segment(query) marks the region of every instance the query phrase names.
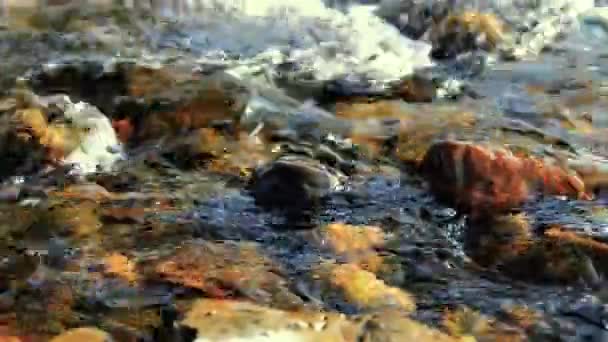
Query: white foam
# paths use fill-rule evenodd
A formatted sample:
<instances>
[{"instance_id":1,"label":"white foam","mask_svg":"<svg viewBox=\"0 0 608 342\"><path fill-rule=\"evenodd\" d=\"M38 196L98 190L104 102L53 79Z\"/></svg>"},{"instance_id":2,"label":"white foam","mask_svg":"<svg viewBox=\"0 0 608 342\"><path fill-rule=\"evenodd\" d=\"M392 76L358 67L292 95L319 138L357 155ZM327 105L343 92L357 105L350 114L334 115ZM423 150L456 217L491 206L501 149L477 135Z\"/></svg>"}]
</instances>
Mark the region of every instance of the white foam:
<instances>
[{"instance_id":1,"label":"white foam","mask_svg":"<svg viewBox=\"0 0 608 342\"><path fill-rule=\"evenodd\" d=\"M505 53L511 56L521 58L528 56L534 57L540 53L544 47L555 42L559 36L572 32L577 28L577 16L595 6L594 0L454 0L454 7L484 12L495 13L512 27L517 29L513 32L513 41L504 42ZM416 8L422 4L430 4L436 2L445 2L445 0L382 0L378 12L385 17L393 17L395 12L407 18L409 9ZM523 27L528 28L522 32L517 31Z\"/></svg>"},{"instance_id":2,"label":"white foam","mask_svg":"<svg viewBox=\"0 0 608 342\"><path fill-rule=\"evenodd\" d=\"M401 35L396 28L373 14L368 6L354 6L346 13L328 7L320 0L295 1L287 3L283 0L234 1L222 3L210 0L203 0L205 10L196 15L195 21L188 26L189 41L195 51L202 51L207 58L236 54L272 65L281 62L292 61L309 70L318 80L326 80L350 74L357 74L380 80L391 80L412 73L414 69L431 65L429 57L430 47L427 43L413 41ZM270 60L266 56L273 56Z\"/></svg>"},{"instance_id":3,"label":"white foam","mask_svg":"<svg viewBox=\"0 0 608 342\"><path fill-rule=\"evenodd\" d=\"M83 102L73 103L65 96L64 111L64 116L72 121L73 125L82 130L86 129L87 133L82 136L82 140L77 148L68 155L63 161L66 165L71 165L75 168L75 172L83 174L91 173L99 170L104 171L109 171L117 160L123 159L122 147L108 118L95 107Z\"/></svg>"}]
</instances>

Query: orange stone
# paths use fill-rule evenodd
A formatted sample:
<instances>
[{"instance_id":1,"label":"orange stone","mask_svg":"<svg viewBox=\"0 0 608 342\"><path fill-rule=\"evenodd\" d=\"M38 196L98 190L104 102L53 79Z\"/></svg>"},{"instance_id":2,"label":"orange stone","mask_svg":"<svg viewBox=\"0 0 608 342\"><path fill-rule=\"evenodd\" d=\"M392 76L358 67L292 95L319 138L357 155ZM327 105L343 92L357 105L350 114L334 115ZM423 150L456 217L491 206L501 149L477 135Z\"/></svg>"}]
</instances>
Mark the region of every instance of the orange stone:
<instances>
[{"instance_id":1,"label":"orange stone","mask_svg":"<svg viewBox=\"0 0 608 342\"><path fill-rule=\"evenodd\" d=\"M575 198L588 199L589 197L585 192L584 184L576 174L572 174L560 167L531 157L518 157L505 150L494 150L474 144L452 141L443 141L435 144L429 149L419 167L420 170L429 183L431 192L440 200L462 212L476 216L509 212L522 204L537 192L549 195L561 195Z\"/></svg>"}]
</instances>

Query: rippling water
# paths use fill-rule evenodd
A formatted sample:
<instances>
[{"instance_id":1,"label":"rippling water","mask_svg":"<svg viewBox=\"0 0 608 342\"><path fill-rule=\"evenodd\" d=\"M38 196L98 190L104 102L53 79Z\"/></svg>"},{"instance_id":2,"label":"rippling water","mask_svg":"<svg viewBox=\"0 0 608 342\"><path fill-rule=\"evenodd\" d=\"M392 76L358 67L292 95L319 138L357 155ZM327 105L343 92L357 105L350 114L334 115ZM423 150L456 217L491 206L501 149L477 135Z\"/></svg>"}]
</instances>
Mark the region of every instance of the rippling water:
<instances>
[{"instance_id":1,"label":"rippling water","mask_svg":"<svg viewBox=\"0 0 608 342\"><path fill-rule=\"evenodd\" d=\"M524 52L505 62L498 53L475 52L450 61L432 60L430 41L406 37L397 27L376 15L378 4L373 1L209 1L187 1L192 10L177 15L171 2L162 1L154 19L146 15L126 20L136 35L116 34L117 27L99 25L87 30L49 36L0 31L0 52L6 59L7 75L0 84L13 84L12 74L23 75L26 69L43 65L42 70L61 70L63 59L83 58L99 67L98 74L111 73L116 61L132 60L157 72L165 65L177 66L203 74L222 69L254 90L240 123L252 126L251 139L268 125L303 132L311 127L334 137L350 133L374 137L405 129L401 149L423 150L436 138L453 136L501 145L533 155L557 158L572 166L591 160L603 163L608 155L602 119L607 114L602 82L607 70L608 23L601 13L581 15L594 4L590 1L533 1L543 6L531 8L532 1L456 1L475 9L490 10L519 30L510 48ZM20 308L31 304L44 315L47 301L66 285L74 287L68 318L57 318L59 327L49 325L49 336L79 324L76 318L93 325L147 331L142 317L123 312L125 308L163 308L209 295L242 298L280 307L299 306L354 314L366 311L332 293L323 301L312 271L322 262L342 263L349 258L326 248L331 242L321 229L290 230L290 222L259 208L244 186L249 176L225 176L203 170L183 170L159 151L165 147L162 142L126 151L127 161L107 161L121 170L104 181L92 164L80 171L106 188L89 184L71 191L62 185L78 182L57 171L30 178L8 178L0 196L0 228L0 271L27 282L14 284L0 275L0 341L4 332L4 312L24 315ZM436 201L418 175L406 165L378 161L391 156L382 156L362 165L362 175L351 178L327 197L314 222L316 229L338 222L358 227L377 226L388 241L386 246L370 248L377 257L390 263L388 275L377 272L382 282L413 294L419 306L413 317L438 327L446 308L468 305L492 317L500 317L504 307L515 303L538 309L545 317L559 316L559 310L594 290L584 279L568 286L528 283L504 277L498 269L482 269L468 258L463 242L471 219ZM327 82L338 80L353 88L383 92L391 83L415 72L432 74L442 93L430 103L404 103L380 108L380 117L363 118L335 117L333 105L321 107L308 97ZM257 256L222 255L194 262L186 271L210 273L222 279L206 279L207 274L181 278L181 282L201 287L194 290L178 282L170 285L156 278L162 271L155 263L195 240L214 254L253 242L277 266L265 273L282 278L271 295L250 284L237 277ZM541 196L520 208L534 232L556 225L603 243L608 235L607 199L600 192L592 202ZM118 84L81 96L101 107L121 96ZM96 149L81 149L65 161L108 154L107 145L116 145L116 135ZM239 171L266 160L246 151ZM123 278L151 277L150 284L125 282ZM227 144L218 154L237 154L240 147ZM88 123L109 129L108 121L90 117ZM397 1L385 0L381 8L399 11ZM475 96L448 96L459 92L463 83ZM110 277L103 267L110 260L116 263ZM152 86L164 86L161 77L147 81ZM604 260L588 261L602 271ZM85 39L109 48L91 48ZM603 274L593 286L604 287ZM104 140L94 135L85 135L91 141Z\"/></svg>"}]
</instances>

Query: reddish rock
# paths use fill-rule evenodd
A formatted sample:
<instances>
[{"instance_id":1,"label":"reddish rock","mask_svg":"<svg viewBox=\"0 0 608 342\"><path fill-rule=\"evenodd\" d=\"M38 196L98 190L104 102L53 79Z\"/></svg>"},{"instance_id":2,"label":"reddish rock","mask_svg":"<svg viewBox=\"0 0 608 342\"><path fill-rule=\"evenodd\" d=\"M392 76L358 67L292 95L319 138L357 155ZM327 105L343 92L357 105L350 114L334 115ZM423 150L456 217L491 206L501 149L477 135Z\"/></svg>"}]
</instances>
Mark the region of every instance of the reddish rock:
<instances>
[{"instance_id":1,"label":"reddish rock","mask_svg":"<svg viewBox=\"0 0 608 342\"><path fill-rule=\"evenodd\" d=\"M124 119L120 120L114 120L112 121L112 125L114 129L119 140L123 143L127 143L133 134L134 132L134 128L129 119Z\"/></svg>"},{"instance_id":2,"label":"reddish rock","mask_svg":"<svg viewBox=\"0 0 608 342\"><path fill-rule=\"evenodd\" d=\"M201 290L206 297L222 299L231 298L241 298L251 300L257 303L271 304L275 307L292 308L301 304L301 300L288 290L286 280L281 276L282 270L268 258L262 254L257 244L237 242L212 243L205 241L193 241L176 249L173 255L153 262L147 261L143 263L154 268L146 272L151 280L160 280L190 288Z\"/></svg>"},{"instance_id":3,"label":"reddish rock","mask_svg":"<svg viewBox=\"0 0 608 342\"><path fill-rule=\"evenodd\" d=\"M432 193L440 200L455 207L460 211L475 216L481 216L507 212L519 206L537 192L549 195L559 195L587 199L583 183L578 176L558 166L530 157L518 157L505 150L491 150L485 147L468 143L451 141L442 141L431 146L420 165L420 170L429 183Z\"/></svg>"}]
</instances>

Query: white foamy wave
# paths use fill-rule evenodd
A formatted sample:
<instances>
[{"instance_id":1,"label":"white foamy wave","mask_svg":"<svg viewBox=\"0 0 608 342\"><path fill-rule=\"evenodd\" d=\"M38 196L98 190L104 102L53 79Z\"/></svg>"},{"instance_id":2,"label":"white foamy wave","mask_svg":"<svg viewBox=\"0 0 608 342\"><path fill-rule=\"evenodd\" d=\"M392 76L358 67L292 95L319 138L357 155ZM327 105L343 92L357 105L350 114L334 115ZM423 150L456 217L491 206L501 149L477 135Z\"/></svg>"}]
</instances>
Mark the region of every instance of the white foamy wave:
<instances>
[{"instance_id":1,"label":"white foamy wave","mask_svg":"<svg viewBox=\"0 0 608 342\"><path fill-rule=\"evenodd\" d=\"M318 80L327 80L354 74L380 80L391 80L412 73L414 69L432 65L429 57L430 47L427 43L413 41L401 35L398 30L373 14L372 10L365 6L352 6L346 13L327 7L322 0L297 1L289 2L282 0L260 0L252 1L238 0L226 2L203 0L202 8L188 25L187 34L183 38L193 50L210 59L222 58L230 60L239 55L238 61L242 64L253 61L271 66L286 62L292 62Z\"/></svg>"},{"instance_id":2,"label":"white foamy wave","mask_svg":"<svg viewBox=\"0 0 608 342\"><path fill-rule=\"evenodd\" d=\"M437 5L437 10L444 8L454 10L470 10L496 14L512 29L511 41L505 41L503 47L507 56L521 58L528 56L534 57L540 53L544 47L553 43L560 37L575 31L578 26L577 16L594 7L594 0L382 0L377 13L383 17L395 23L407 32L413 32L417 36L422 36L432 25L431 15L433 6Z\"/></svg>"}]
</instances>

